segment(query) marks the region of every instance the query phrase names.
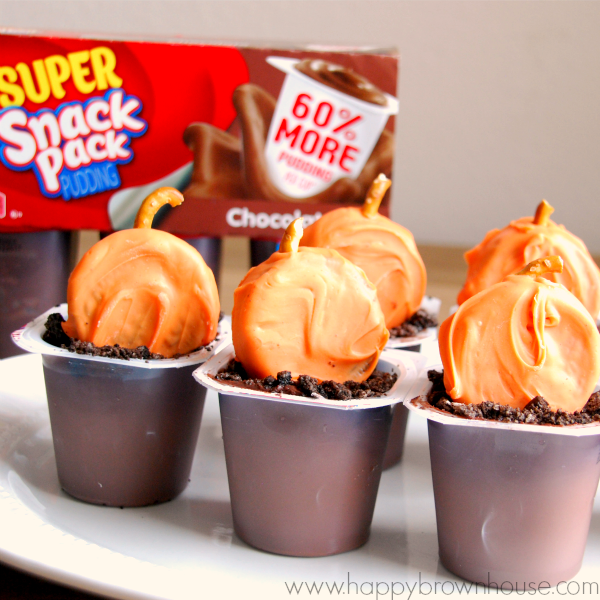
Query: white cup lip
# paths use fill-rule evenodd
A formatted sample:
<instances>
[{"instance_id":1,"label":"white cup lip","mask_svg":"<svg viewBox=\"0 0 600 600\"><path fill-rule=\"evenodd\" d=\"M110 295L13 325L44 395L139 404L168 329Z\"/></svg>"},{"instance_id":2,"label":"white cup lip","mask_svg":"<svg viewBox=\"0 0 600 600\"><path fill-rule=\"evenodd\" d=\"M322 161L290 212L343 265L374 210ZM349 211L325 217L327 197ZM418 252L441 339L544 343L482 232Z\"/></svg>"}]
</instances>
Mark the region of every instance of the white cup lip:
<instances>
[{"instance_id":1,"label":"white cup lip","mask_svg":"<svg viewBox=\"0 0 600 600\"><path fill-rule=\"evenodd\" d=\"M426 396L432 385L427 376L427 370L442 370L444 365L438 364L429 366L421 372L413 388L416 393L412 397L408 397L403 401L406 408L420 416L444 425L448 425L464 427L473 427L482 429L493 430L515 431L523 433L534 433L540 435L560 435L570 437L582 437L600 435L600 422L581 425L558 426L554 425L528 424L501 422L493 420L473 419L457 416L435 408L427 403Z\"/></svg>"},{"instance_id":2,"label":"white cup lip","mask_svg":"<svg viewBox=\"0 0 600 600\"><path fill-rule=\"evenodd\" d=\"M223 395L259 399L271 401L331 408L339 410L355 410L376 408L398 404L415 395L414 388L419 372L426 360L424 356L414 352L398 350L383 350L378 361L388 363L392 371L398 375L398 379L394 385L384 396L372 398L358 399L353 399L345 401L331 400L322 397L312 398L269 392L265 392L229 385L225 382L221 382L211 378L235 356L235 350L231 342L193 372L194 378L202 385Z\"/></svg>"},{"instance_id":3,"label":"white cup lip","mask_svg":"<svg viewBox=\"0 0 600 600\"><path fill-rule=\"evenodd\" d=\"M37 353L47 356L58 356L63 358L106 363L127 367L151 369L180 368L198 364L204 362L223 347L230 340L230 322L223 318L219 323L218 331L215 340L206 346L196 351L178 358L154 360L136 359L132 358L128 360L74 353L63 348L59 348L44 341L41 337L45 331L45 324L49 314L60 313L66 320L68 316L68 304L64 303L49 309L33 320L11 334L13 342L22 349L32 353Z\"/></svg>"},{"instance_id":4,"label":"white cup lip","mask_svg":"<svg viewBox=\"0 0 600 600\"><path fill-rule=\"evenodd\" d=\"M358 106L363 110L376 114L396 115L399 111L399 100L390 94L383 92L388 102L387 106L382 106L364 101L344 93L311 78L295 69L295 65L299 63L301 59L274 56L270 56L265 59L270 65L287 74L300 79L311 84L318 88L339 98L345 102L352 103Z\"/></svg>"}]
</instances>

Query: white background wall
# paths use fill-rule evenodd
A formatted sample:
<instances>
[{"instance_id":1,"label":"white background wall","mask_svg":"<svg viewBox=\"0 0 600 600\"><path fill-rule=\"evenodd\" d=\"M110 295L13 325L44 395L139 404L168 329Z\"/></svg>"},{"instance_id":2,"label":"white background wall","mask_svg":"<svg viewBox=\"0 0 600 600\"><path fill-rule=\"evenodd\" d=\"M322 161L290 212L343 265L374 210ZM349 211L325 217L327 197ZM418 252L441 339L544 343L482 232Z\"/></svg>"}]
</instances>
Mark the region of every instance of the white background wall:
<instances>
[{"instance_id":1,"label":"white background wall","mask_svg":"<svg viewBox=\"0 0 600 600\"><path fill-rule=\"evenodd\" d=\"M585 240L592 253L600 254L600 53L600 2L497 2L341 0L127 1L0 1L0 26L86 32L179 35L196 38L284 43L294 42L396 46L402 54L400 85L401 111L398 119L393 218L411 229L419 243L469 246L478 242L488 229L533 211L543 196L556 208L555 218Z\"/></svg>"}]
</instances>

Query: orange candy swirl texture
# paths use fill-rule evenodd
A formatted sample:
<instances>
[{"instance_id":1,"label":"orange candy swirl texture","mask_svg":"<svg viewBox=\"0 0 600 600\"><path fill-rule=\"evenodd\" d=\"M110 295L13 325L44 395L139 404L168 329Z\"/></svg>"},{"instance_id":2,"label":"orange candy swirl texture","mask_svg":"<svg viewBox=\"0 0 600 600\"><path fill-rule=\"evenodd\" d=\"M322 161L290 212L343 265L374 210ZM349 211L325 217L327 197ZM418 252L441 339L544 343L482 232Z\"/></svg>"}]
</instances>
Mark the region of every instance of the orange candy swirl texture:
<instances>
[{"instance_id":1,"label":"orange candy swirl texture","mask_svg":"<svg viewBox=\"0 0 600 600\"><path fill-rule=\"evenodd\" d=\"M290 371L293 377L306 374L321 380L333 380L341 383L348 380L363 381L372 373L389 336L382 311L377 300L376 290L363 273L334 250L302 247L298 251L274 253L269 259L249 271L234 293L234 305L232 313L232 333L236 356L251 377L262 378L283 371Z\"/></svg>"},{"instance_id":2,"label":"orange candy swirl texture","mask_svg":"<svg viewBox=\"0 0 600 600\"><path fill-rule=\"evenodd\" d=\"M495 229L487 233L482 242L464 255L468 265L467 281L456 299L461 304L478 292L500 281L508 275L515 272L533 260L552 255L560 255L564 261L564 269L562 273L551 273L543 275L548 279L562 284L580 300L594 318L600 317L600 270L589 253L582 240L551 220L544 224L535 224L533 217L524 217L512 222L502 230Z\"/></svg>"},{"instance_id":3,"label":"orange candy swirl texture","mask_svg":"<svg viewBox=\"0 0 600 600\"><path fill-rule=\"evenodd\" d=\"M540 276L510 275L500 282L466 300L452 316L441 324L439 334L439 347L444 369L444 381L447 392L453 400L468 404L489 401L522 409L535 395L543 396L553 410L562 409L569 412L582 410L600 377L600 337L594 321L580 301L564 287Z\"/></svg>"},{"instance_id":4,"label":"orange candy swirl texture","mask_svg":"<svg viewBox=\"0 0 600 600\"><path fill-rule=\"evenodd\" d=\"M388 328L397 327L417 311L425 293L427 281L425 267L410 231L384 216L377 213L370 217L365 216L360 208L350 207L337 209L327 213L304 230L301 246L332 248L363 270L369 279L376 287L379 300Z\"/></svg>"},{"instance_id":5,"label":"orange candy swirl texture","mask_svg":"<svg viewBox=\"0 0 600 600\"><path fill-rule=\"evenodd\" d=\"M140 228L116 232L97 243L85 254L71 275L68 286L68 319L63 325L64 332L71 337L91 342L98 346L118 344L126 348L135 348L144 344L151 351L169 358L176 354L185 354L212 341L216 337L220 307L217 289L213 273L196 250L186 242L168 233L154 229Z\"/></svg>"}]
</instances>

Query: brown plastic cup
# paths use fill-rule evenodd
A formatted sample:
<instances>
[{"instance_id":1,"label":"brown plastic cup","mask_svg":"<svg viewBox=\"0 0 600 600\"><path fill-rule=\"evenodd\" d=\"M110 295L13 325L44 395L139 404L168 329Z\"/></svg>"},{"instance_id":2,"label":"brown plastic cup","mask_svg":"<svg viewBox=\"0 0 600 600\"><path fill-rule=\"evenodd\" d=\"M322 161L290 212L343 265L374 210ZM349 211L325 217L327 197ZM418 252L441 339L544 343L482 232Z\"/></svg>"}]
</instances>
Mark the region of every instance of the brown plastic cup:
<instances>
[{"instance_id":1,"label":"brown plastic cup","mask_svg":"<svg viewBox=\"0 0 600 600\"><path fill-rule=\"evenodd\" d=\"M66 291L70 268L71 232L47 231L28 233L0 234L0 307L0 359L19 354L24 352L11 342L11 333L33 319L49 307L66 300Z\"/></svg>"},{"instance_id":2,"label":"brown plastic cup","mask_svg":"<svg viewBox=\"0 0 600 600\"><path fill-rule=\"evenodd\" d=\"M123 360L74 354L47 344L41 339L47 315L57 311L66 316L66 304L48 311L20 330L13 333L13 340L27 351L41 352L58 476L62 489L73 497L88 503L124 507L143 506L168 501L182 492L188 483L207 391L195 382L192 373L220 343L217 339L213 346L180 358L164 360Z\"/></svg>"},{"instance_id":3,"label":"brown plastic cup","mask_svg":"<svg viewBox=\"0 0 600 600\"><path fill-rule=\"evenodd\" d=\"M402 403L395 405L392 423L385 456L383 468L385 470L392 468L401 462L403 454L406 431L409 415L408 411ZM421 340L431 339L437 337L437 332L433 328L420 332L415 338L390 338L386 347L390 349L400 349L411 352L420 353L422 345ZM423 300L421 307L438 318L441 305L441 299L426 296Z\"/></svg>"},{"instance_id":4,"label":"brown plastic cup","mask_svg":"<svg viewBox=\"0 0 600 600\"><path fill-rule=\"evenodd\" d=\"M194 238L184 238L186 242L193 246L200 253L207 265L213 272L213 273L218 280L220 270L221 258L221 248L222 244L220 238L204 237L196 237Z\"/></svg>"},{"instance_id":5,"label":"brown plastic cup","mask_svg":"<svg viewBox=\"0 0 600 600\"><path fill-rule=\"evenodd\" d=\"M403 403L398 403L393 408L393 415L391 427L383 463L383 471L387 470L395 466L401 462L403 454L407 425L409 416L409 412ZM407 351L419 353L421 349L421 344L416 345L403 348L404 351Z\"/></svg>"},{"instance_id":6,"label":"brown plastic cup","mask_svg":"<svg viewBox=\"0 0 600 600\"><path fill-rule=\"evenodd\" d=\"M428 428L440 558L446 568L462 578L502 590L532 590L544 585L554 586L575 576L581 567L591 518L593 502L600 476L600 426L558 427L514 424L469 420L451 416L440 416L435 409L429 409ZM425 400L413 399L407 406L425 411Z\"/></svg>"},{"instance_id":7,"label":"brown plastic cup","mask_svg":"<svg viewBox=\"0 0 600 600\"><path fill-rule=\"evenodd\" d=\"M387 470L395 466L401 462L403 454L409 412L402 403L394 405L393 410L392 421L384 458L383 466L383 470Z\"/></svg>"},{"instance_id":8,"label":"brown plastic cup","mask_svg":"<svg viewBox=\"0 0 600 600\"><path fill-rule=\"evenodd\" d=\"M267 260L277 249L279 245L279 241L255 239L250 239L250 252L251 266L253 267L258 265Z\"/></svg>"},{"instance_id":9,"label":"brown plastic cup","mask_svg":"<svg viewBox=\"0 0 600 600\"><path fill-rule=\"evenodd\" d=\"M110 506L143 506L168 501L182 492L187 485L199 431L206 391L195 384L192 375L195 365L174 369L144 369L134 366L47 355L43 357L44 374L58 475L62 490L85 502Z\"/></svg>"},{"instance_id":10,"label":"brown plastic cup","mask_svg":"<svg viewBox=\"0 0 600 600\"><path fill-rule=\"evenodd\" d=\"M219 394L225 452L235 531L243 541L257 548L279 554L297 556L325 556L360 548L368 539L382 468L382 462L391 419L390 407L345 411L327 407L305 406L265 399Z\"/></svg>"},{"instance_id":11,"label":"brown plastic cup","mask_svg":"<svg viewBox=\"0 0 600 600\"><path fill-rule=\"evenodd\" d=\"M392 415L391 406L402 398L414 381L409 381L405 367L382 355L378 368L399 373L399 380L386 397L345 402L255 392L227 385L209 378L234 355L231 345L199 369L195 375L200 382L218 391L234 527L238 536L251 546L277 554L308 557L325 556L353 550L368 540Z\"/></svg>"}]
</instances>

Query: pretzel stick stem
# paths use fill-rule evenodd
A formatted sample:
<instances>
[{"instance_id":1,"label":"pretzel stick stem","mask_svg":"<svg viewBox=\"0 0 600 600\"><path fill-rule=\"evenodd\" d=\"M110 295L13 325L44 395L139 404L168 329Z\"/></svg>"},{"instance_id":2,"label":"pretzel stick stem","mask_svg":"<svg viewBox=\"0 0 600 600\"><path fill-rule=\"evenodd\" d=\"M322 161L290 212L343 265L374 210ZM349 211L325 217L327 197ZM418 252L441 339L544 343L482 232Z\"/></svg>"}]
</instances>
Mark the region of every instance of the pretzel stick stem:
<instances>
[{"instance_id":1,"label":"pretzel stick stem","mask_svg":"<svg viewBox=\"0 0 600 600\"><path fill-rule=\"evenodd\" d=\"M387 190L391 185L391 181L381 172L373 182L370 187L361 210L363 215L368 218L372 218L378 214L379 207Z\"/></svg>"},{"instance_id":2,"label":"pretzel stick stem","mask_svg":"<svg viewBox=\"0 0 600 600\"><path fill-rule=\"evenodd\" d=\"M134 228L151 228L154 217L159 209L167 203L173 206L178 206L184 201L184 197L179 191L174 188L168 187L162 187L152 192L142 203L135 218Z\"/></svg>"}]
</instances>

